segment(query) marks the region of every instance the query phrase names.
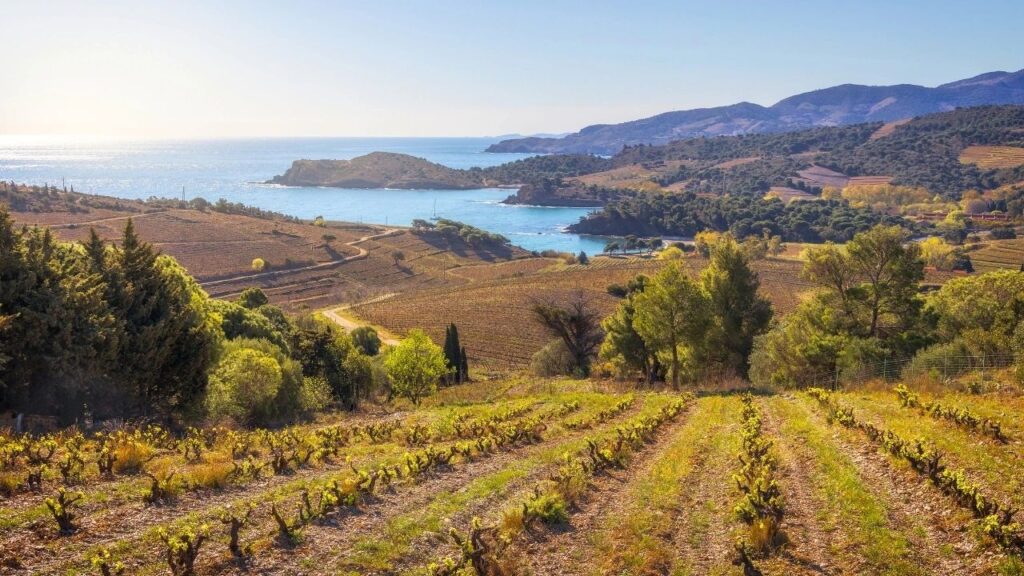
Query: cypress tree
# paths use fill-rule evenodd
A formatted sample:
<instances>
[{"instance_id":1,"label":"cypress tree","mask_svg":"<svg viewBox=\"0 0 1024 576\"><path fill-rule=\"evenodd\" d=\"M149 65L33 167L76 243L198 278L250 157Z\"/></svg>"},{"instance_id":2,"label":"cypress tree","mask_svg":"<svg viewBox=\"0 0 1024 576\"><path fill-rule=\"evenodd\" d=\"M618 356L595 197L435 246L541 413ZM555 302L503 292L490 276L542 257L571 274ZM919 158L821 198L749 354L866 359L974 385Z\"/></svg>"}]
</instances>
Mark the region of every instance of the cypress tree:
<instances>
[{"instance_id":1,"label":"cypress tree","mask_svg":"<svg viewBox=\"0 0 1024 576\"><path fill-rule=\"evenodd\" d=\"M469 382L469 371L468 358L466 352L465 347L460 348L461 364L460 368L461 376L461 381L465 382Z\"/></svg>"},{"instance_id":2,"label":"cypress tree","mask_svg":"<svg viewBox=\"0 0 1024 576\"><path fill-rule=\"evenodd\" d=\"M448 366L452 370L453 376L457 382L463 382L462 364L462 348L460 344L457 328L455 324L451 323L446 329L445 341L443 350Z\"/></svg>"}]
</instances>

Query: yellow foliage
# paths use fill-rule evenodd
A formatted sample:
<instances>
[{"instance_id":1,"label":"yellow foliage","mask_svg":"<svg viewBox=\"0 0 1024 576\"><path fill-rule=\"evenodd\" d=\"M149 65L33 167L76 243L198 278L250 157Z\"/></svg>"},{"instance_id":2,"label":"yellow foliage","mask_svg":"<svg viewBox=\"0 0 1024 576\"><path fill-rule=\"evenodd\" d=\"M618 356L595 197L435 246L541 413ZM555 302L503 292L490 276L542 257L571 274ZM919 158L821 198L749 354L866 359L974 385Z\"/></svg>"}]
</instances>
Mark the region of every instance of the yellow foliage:
<instances>
[{"instance_id":1,"label":"yellow foliage","mask_svg":"<svg viewBox=\"0 0 1024 576\"><path fill-rule=\"evenodd\" d=\"M233 467L231 461L227 460L219 460L196 466L191 470L190 474L191 480L193 485L209 488L223 488L228 485Z\"/></svg>"},{"instance_id":2,"label":"yellow foliage","mask_svg":"<svg viewBox=\"0 0 1024 576\"><path fill-rule=\"evenodd\" d=\"M678 260L684 258L685 254L679 247L675 246L670 246L659 253L658 258L662 260Z\"/></svg>"},{"instance_id":3,"label":"yellow foliage","mask_svg":"<svg viewBox=\"0 0 1024 576\"><path fill-rule=\"evenodd\" d=\"M252 264L252 268L254 271L261 272L266 268L266 263L264 259L258 257L253 259Z\"/></svg>"},{"instance_id":4,"label":"yellow foliage","mask_svg":"<svg viewBox=\"0 0 1024 576\"><path fill-rule=\"evenodd\" d=\"M9 497L15 494L21 485L22 477L24 473L19 473L12 471L8 471L4 472L0 472L0 495Z\"/></svg>"},{"instance_id":5,"label":"yellow foliage","mask_svg":"<svg viewBox=\"0 0 1024 576\"><path fill-rule=\"evenodd\" d=\"M140 472L145 462L149 460L153 452L153 448L144 443L136 441L126 441L118 445L113 451L114 458L113 471L119 474L131 474Z\"/></svg>"},{"instance_id":6,"label":"yellow foliage","mask_svg":"<svg viewBox=\"0 0 1024 576\"><path fill-rule=\"evenodd\" d=\"M831 200L838 199L842 197L842 192L839 188L832 186L827 186L822 189L821 198L825 200Z\"/></svg>"},{"instance_id":7,"label":"yellow foliage","mask_svg":"<svg viewBox=\"0 0 1024 576\"><path fill-rule=\"evenodd\" d=\"M709 257L712 248L719 240L722 234L718 232L707 230L696 233L694 240L695 246L699 254L704 257Z\"/></svg>"},{"instance_id":8,"label":"yellow foliage","mask_svg":"<svg viewBox=\"0 0 1024 576\"><path fill-rule=\"evenodd\" d=\"M955 247L948 245L943 239L933 236L924 240L920 244L922 255L927 265L942 270L949 269L952 265L955 254Z\"/></svg>"},{"instance_id":9,"label":"yellow foliage","mask_svg":"<svg viewBox=\"0 0 1024 576\"><path fill-rule=\"evenodd\" d=\"M922 187L901 186L888 184L880 185L862 185L848 186L841 191L842 198L847 200L852 206L867 207L878 209L901 207L912 204L919 204L928 202L933 198L927 190Z\"/></svg>"}]
</instances>

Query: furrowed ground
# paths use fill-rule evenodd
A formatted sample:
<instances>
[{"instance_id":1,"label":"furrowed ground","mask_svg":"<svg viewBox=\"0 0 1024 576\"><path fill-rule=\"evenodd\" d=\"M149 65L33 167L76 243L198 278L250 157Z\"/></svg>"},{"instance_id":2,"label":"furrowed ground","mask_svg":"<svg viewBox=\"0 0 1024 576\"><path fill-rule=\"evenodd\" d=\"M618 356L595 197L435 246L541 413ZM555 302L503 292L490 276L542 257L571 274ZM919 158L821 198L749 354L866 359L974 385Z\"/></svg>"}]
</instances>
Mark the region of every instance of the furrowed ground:
<instances>
[{"instance_id":1,"label":"furrowed ground","mask_svg":"<svg viewBox=\"0 0 1024 576\"><path fill-rule=\"evenodd\" d=\"M513 574L744 574L736 563L735 541L748 538L750 529L733 511L742 498L736 482L749 417L757 416L783 503L779 547L767 558L755 556L752 564L764 574L1022 574L1019 542L999 538L977 509L977 496L1016 509L1024 503L1020 471L1024 462L1024 401L1015 387L979 394L931 394L886 386L842 392L784 392L743 398L738 394L619 390L603 382L517 379L472 383L446 389L422 406L386 413L378 409L283 430L247 433L208 429L174 439L154 430L121 436L84 437L69 433L27 441L19 453L10 438L2 445L4 481L40 468L43 475L0 499L0 570L5 574L100 574L103 562L92 561L103 552L126 566L125 574L168 574L162 532L208 531L195 560L195 574L473 574L470 562L454 572L467 551L450 535L500 534L500 563ZM62 485L83 497L66 508L74 515L69 532L62 535L47 503ZM553 486L572 478L571 498L561 508L547 500ZM237 559L229 549L231 518L240 522ZM972 504L959 491L974 489ZM940 480L955 473L956 485Z\"/></svg>"},{"instance_id":2,"label":"furrowed ground","mask_svg":"<svg viewBox=\"0 0 1024 576\"><path fill-rule=\"evenodd\" d=\"M606 291L610 284L626 284L638 274L655 275L665 262L641 257L593 257L588 265L553 265L532 270L526 267L529 260L514 263L467 267L455 270L453 274L473 276L473 281L461 285L405 293L352 308L351 312L360 319L396 334L402 334L413 328L422 328L433 338L443 337L445 327L453 321L458 327L470 358L477 366L499 371L520 369L527 366L532 355L551 339L538 324L521 322L522 317L534 301L562 298L578 290L586 292L603 315L610 314L619 301ZM768 259L752 263L760 277L762 290L772 301L777 313L784 314L795 307L811 285L800 278L801 261ZM698 274L707 261L700 258L689 258L683 261L691 274ZM506 273L515 265L520 271L511 275ZM485 269L489 269L497 276L484 277Z\"/></svg>"}]
</instances>

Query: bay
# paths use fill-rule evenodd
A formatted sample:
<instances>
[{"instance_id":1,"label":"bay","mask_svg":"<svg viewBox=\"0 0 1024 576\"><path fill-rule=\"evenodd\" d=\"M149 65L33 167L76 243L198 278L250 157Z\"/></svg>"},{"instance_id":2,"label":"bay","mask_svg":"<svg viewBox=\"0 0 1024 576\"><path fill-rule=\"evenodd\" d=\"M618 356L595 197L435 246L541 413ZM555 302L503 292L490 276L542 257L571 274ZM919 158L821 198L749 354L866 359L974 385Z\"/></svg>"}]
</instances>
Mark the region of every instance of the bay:
<instances>
[{"instance_id":1,"label":"bay","mask_svg":"<svg viewBox=\"0 0 1024 576\"><path fill-rule=\"evenodd\" d=\"M497 139L485 138L288 138L144 141L123 141L54 137L24 137L0 136L0 179L23 183L73 186L76 191L133 199L154 197L224 199L305 218L314 217L379 224L409 225L414 218L428 219L435 216L458 220L505 236L524 249L596 253L604 247L605 239L564 233L563 229L593 209L580 208L513 206L499 203L515 190L489 189L457 191L419 190L375 190L273 186L262 183L285 171L295 159L348 159L377 150L410 154L455 168L485 167L525 158L528 154L491 154L482 151Z\"/></svg>"}]
</instances>

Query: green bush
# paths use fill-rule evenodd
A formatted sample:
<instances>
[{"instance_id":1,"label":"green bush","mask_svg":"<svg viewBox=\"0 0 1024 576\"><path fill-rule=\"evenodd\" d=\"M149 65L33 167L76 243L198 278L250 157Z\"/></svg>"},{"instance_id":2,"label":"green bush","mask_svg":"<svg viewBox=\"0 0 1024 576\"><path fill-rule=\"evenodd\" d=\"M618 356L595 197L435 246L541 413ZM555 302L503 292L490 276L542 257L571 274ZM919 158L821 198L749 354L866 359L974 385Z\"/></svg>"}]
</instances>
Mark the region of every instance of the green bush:
<instances>
[{"instance_id":1,"label":"green bush","mask_svg":"<svg viewBox=\"0 0 1024 576\"><path fill-rule=\"evenodd\" d=\"M280 364L270 354L251 348L240 348L226 353L210 377L206 400L209 413L215 418L228 417L243 423L258 423L267 421L274 412L274 403L282 384L283 378Z\"/></svg>"},{"instance_id":2,"label":"green bush","mask_svg":"<svg viewBox=\"0 0 1024 576\"><path fill-rule=\"evenodd\" d=\"M319 377L305 377L300 392L300 406L303 411L307 413L312 413L321 411L328 407L333 399L332 391L326 379Z\"/></svg>"}]
</instances>

